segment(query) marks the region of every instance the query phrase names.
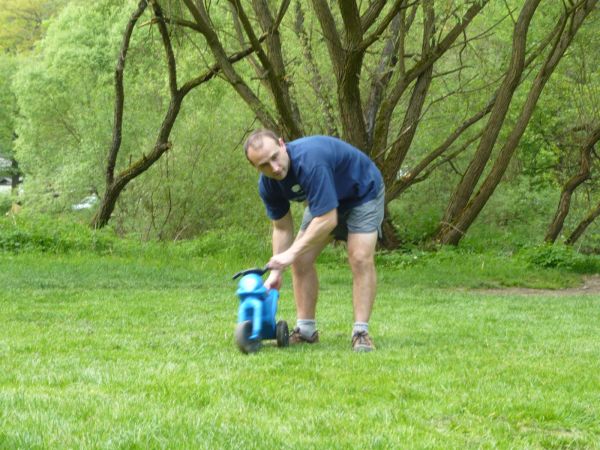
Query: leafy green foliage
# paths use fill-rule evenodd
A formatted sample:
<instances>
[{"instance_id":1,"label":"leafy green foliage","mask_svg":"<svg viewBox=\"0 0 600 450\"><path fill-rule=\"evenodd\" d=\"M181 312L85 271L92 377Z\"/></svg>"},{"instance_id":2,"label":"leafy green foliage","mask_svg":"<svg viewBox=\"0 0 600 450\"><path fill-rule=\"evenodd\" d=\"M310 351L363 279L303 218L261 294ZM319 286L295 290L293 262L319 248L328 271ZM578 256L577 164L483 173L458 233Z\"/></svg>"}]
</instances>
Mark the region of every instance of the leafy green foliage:
<instances>
[{"instance_id":1,"label":"leafy green foliage","mask_svg":"<svg viewBox=\"0 0 600 450\"><path fill-rule=\"evenodd\" d=\"M45 27L45 21L56 11L60 9L65 0L4 0L2 9L0 9L0 53L4 54L20 52L21 53L26 52L32 49L36 42L43 34Z\"/></svg>"},{"instance_id":2,"label":"leafy green foliage","mask_svg":"<svg viewBox=\"0 0 600 450\"><path fill-rule=\"evenodd\" d=\"M92 192L101 193L104 188L104 165L110 142L114 95L112 76L124 24L134 3L105 0L92 5L72 1L50 24L36 56L26 61L15 76L15 89L18 95L21 114L17 147L19 161L27 176L24 205L28 210L64 213ZM144 238L177 239L195 236L205 230L233 223L257 223L258 213L232 217L231 210L258 211L255 176L239 150L241 130L253 120L244 107L236 104L232 93L217 79L202 95L194 93L187 98L172 134L173 147L157 165L129 186L123 195L113 218L115 228L121 233L131 232ZM156 137L157 127L168 108L168 90L165 83L164 51L155 27L147 27L134 32L125 74L126 101L124 134L117 172L152 149ZM204 71L191 56L178 69L180 84ZM196 53L196 44L182 40L180 51L192 49Z\"/></svg>"},{"instance_id":3,"label":"leafy green foliage","mask_svg":"<svg viewBox=\"0 0 600 450\"><path fill-rule=\"evenodd\" d=\"M41 215L29 216L22 216L18 215L0 219L0 251L16 253L29 252L57 253L61 254L79 251L88 251L103 253L111 251L116 241L115 236L108 231L95 231L84 225L65 220L59 220Z\"/></svg>"},{"instance_id":4,"label":"leafy green foliage","mask_svg":"<svg viewBox=\"0 0 600 450\"><path fill-rule=\"evenodd\" d=\"M586 256L576 252L571 246L544 244L542 245L523 248L519 254L520 258L521 257L531 265L544 268L558 268L576 271L582 273L595 273L600 272L600 257L596 256Z\"/></svg>"},{"instance_id":5,"label":"leafy green foliage","mask_svg":"<svg viewBox=\"0 0 600 450\"><path fill-rule=\"evenodd\" d=\"M12 76L16 67L16 62L14 58L7 55L0 55L0 157L8 158L13 156L13 145L15 129L16 103L16 99L13 93L11 85ZM4 176L8 173L5 168L0 168L0 176Z\"/></svg>"},{"instance_id":6,"label":"leafy green foliage","mask_svg":"<svg viewBox=\"0 0 600 450\"><path fill-rule=\"evenodd\" d=\"M0 195L0 216L4 216L7 212L8 213L12 205L12 200L11 196L5 195Z\"/></svg>"},{"instance_id":7,"label":"leafy green foliage","mask_svg":"<svg viewBox=\"0 0 600 450\"><path fill-rule=\"evenodd\" d=\"M26 194L26 207L43 211L64 210L96 189L102 177L105 151L110 141L110 128L112 109L109 105L112 101L111 72L119 39L119 30L123 22L123 6L117 7L114 2L96 2L93 9L78 2L70 2L57 19L50 22L46 35L36 49L35 55L24 60L14 78L14 89L17 95L20 117L17 124L19 138L16 142L17 157L27 177Z\"/></svg>"},{"instance_id":8,"label":"leafy green foliage","mask_svg":"<svg viewBox=\"0 0 600 450\"><path fill-rule=\"evenodd\" d=\"M47 31L32 52L19 52L18 66L1 59L11 77L2 77L0 83L12 84L19 112L15 123L16 106L6 117L9 100L0 103L0 129L17 129L16 156L26 176L23 204L25 210L69 214L71 206L92 192L101 193L104 188L104 167L110 143L114 96L113 73L124 25L136 2L109 0L90 3L75 1L51 2L59 13L47 20L42 28ZM191 238L217 230L265 230L268 225L256 191L256 174L243 158L240 147L245 132L256 126L253 115L223 79L215 79L187 96L171 136L172 148L157 164L127 187L120 199L112 219L116 232L144 239L177 240ZM555 207L551 200L557 197L560 185L576 165L576 138L562 139L571 125L580 125L586 117L594 117L599 77L589 64L597 53L595 28L598 18L593 14L547 87L504 182L467 236L467 246L485 248L499 239L514 249L541 238ZM425 155L438 146L456 126L486 103L509 58L514 16L523 3L514 0L488 4L466 33L478 37L465 46L457 45L438 62L430 90L431 104L426 105L403 170L409 170ZM134 32L125 72L125 117L123 141L117 172L152 149L168 100L164 52L157 30L147 12ZM295 11L290 7L281 29L291 90L295 93L307 133L322 133L328 126L323 102L338 103L330 59L314 14L305 6L305 27L322 80L320 95L313 90L311 68L304 62L303 45L294 31ZM441 164L424 183L417 184L389 206L403 242L407 245L422 245L435 233L454 184L470 162L474 144L448 164ZM201 73L214 62L202 39L174 26L172 37L178 62L178 85ZM227 4L217 2L210 7L216 30L230 49L239 49ZM553 3L537 13L528 34L532 46L545 36L562 5ZM365 93L370 88L387 34L367 52L361 85ZM572 227L594 201L597 189L589 182L587 196L577 193L567 227ZM267 104L273 104L248 60L237 63L236 68ZM421 51L419 35L423 20L420 7L408 34L407 63ZM450 11L449 22L440 25L440 36L467 7L463 2L448 2L438 5L438 20ZM597 226L591 226L582 245L592 251L598 248ZM389 136L399 134L406 103L398 108ZM165 2L166 15L180 16L186 10L177 2ZM481 129L485 118L453 146L452 152ZM532 79L527 78L516 94L520 104ZM93 211L77 212L77 220L88 220ZM514 120L520 108L512 108L509 122ZM10 134L1 131L1 146ZM338 8L332 8L336 19L340 19ZM0 89L0 97L12 91Z\"/></svg>"}]
</instances>

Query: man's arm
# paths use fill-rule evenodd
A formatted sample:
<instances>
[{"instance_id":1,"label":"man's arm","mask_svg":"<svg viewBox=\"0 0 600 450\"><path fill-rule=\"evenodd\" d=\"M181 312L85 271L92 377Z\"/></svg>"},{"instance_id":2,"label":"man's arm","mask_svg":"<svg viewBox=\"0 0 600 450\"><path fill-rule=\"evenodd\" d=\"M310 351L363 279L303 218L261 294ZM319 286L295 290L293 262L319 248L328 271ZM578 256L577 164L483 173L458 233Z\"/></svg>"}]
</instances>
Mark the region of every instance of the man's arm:
<instances>
[{"instance_id":1,"label":"man's arm","mask_svg":"<svg viewBox=\"0 0 600 450\"><path fill-rule=\"evenodd\" d=\"M272 242L273 254L277 254L286 251L292 245L293 239L293 221L291 211L288 211L281 219L273 220L272 225L273 223Z\"/></svg>"},{"instance_id":2,"label":"man's arm","mask_svg":"<svg viewBox=\"0 0 600 450\"><path fill-rule=\"evenodd\" d=\"M284 252L289 249L293 241L293 221L290 209L281 219L273 220L272 242L273 254L274 255ZM264 285L269 289L273 288L279 290L281 286L281 270L271 268L271 272Z\"/></svg>"},{"instance_id":3,"label":"man's arm","mask_svg":"<svg viewBox=\"0 0 600 450\"><path fill-rule=\"evenodd\" d=\"M271 269L282 270L292 264L297 257L322 243L325 238L326 240L337 224L337 209L333 209L323 215L314 217L305 231L289 248L279 252L274 248L274 255L270 260L268 264Z\"/></svg>"}]
</instances>

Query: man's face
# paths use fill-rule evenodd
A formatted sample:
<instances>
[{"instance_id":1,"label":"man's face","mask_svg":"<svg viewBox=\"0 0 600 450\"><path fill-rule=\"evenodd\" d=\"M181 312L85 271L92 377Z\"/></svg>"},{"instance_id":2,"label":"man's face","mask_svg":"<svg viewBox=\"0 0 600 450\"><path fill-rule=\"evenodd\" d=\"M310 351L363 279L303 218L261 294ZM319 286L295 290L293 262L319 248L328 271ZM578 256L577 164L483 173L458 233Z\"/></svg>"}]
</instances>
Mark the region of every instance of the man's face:
<instances>
[{"instance_id":1,"label":"man's face","mask_svg":"<svg viewBox=\"0 0 600 450\"><path fill-rule=\"evenodd\" d=\"M249 161L255 167L263 174L268 177L279 181L284 179L288 173L290 161L283 140L275 141L265 136L262 143L260 150L250 146L247 153Z\"/></svg>"}]
</instances>

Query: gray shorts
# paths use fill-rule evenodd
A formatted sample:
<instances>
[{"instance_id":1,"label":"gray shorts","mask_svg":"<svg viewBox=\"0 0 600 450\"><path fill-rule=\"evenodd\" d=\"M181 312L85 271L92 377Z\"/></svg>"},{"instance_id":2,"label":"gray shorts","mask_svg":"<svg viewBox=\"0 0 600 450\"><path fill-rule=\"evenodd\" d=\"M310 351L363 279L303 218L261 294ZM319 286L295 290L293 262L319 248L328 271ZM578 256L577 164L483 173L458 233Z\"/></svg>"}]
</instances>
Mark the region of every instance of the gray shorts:
<instances>
[{"instance_id":1,"label":"gray shorts","mask_svg":"<svg viewBox=\"0 0 600 450\"><path fill-rule=\"evenodd\" d=\"M379 237L382 238L382 231L381 227L384 216L384 199L385 189L382 187L376 198L353 208L338 215L338 224L331 234L333 235L336 240L347 240L348 233L371 233L377 231ZM307 206L304 211L302 222L300 228L303 232L308 227L313 218Z\"/></svg>"}]
</instances>

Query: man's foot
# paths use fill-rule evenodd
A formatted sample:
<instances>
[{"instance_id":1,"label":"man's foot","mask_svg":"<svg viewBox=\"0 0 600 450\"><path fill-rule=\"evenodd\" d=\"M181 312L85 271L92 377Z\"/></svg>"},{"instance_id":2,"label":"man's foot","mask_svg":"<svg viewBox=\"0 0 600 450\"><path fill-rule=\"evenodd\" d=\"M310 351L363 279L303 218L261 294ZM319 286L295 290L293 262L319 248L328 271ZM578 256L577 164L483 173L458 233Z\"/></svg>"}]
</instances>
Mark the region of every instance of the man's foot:
<instances>
[{"instance_id":1,"label":"man's foot","mask_svg":"<svg viewBox=\"0 0 600 450\"><path fill-rule=\"evenodd\" d=\"M375 347L367 331L361 331L353 334L352 339L352 347L353 351L358 352L369 352L375 349Z\"/></svg>"},{"instance_id":2,"label":"man's foot","mask_svg":"<svg viewBox=\"0 0 600 450\"><path fill-rule=\"evenodd\" d=\"M289 337L289 345L293 345L303 343L307 343L311 344L319 342L319 335L317 330L309 337L303 336L300 331L300 327L295 327L292 331Z\"/></svg>"}]
</instances>

